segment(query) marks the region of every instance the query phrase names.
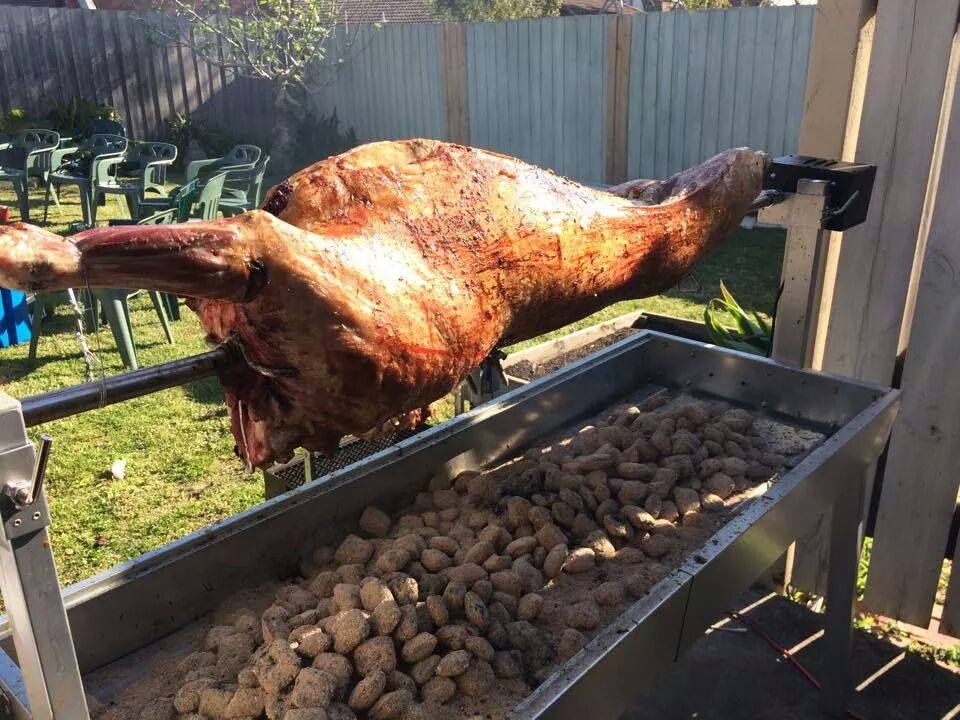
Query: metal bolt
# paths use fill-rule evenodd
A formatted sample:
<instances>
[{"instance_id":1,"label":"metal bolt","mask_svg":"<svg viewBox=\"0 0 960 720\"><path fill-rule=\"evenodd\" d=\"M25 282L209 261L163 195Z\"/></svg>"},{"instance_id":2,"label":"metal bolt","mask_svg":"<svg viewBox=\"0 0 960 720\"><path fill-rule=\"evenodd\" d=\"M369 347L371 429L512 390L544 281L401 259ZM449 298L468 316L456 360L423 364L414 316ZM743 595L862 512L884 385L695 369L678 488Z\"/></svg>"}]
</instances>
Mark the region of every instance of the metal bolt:
<instances>
[{"instance_id":1,"label":"metal bolt","mask_svg":"<svg viewBox=\"0 0 960 720\"><path fill-rule=\"evenodd\" d=\"M39 520L41 517L41 513L38 511L37 511L33 513L33 520Z\"/></svg>"},{"instance_id":2,"label":"metal bolt","mask_svg":"<svg viewBox=\"0 0 960 720\"><path fill-rule=\"evenodd\" d=\"M19 518L15 518L17 519L14 519L14 526L17 527L21 526L22 522L23 521Z\"/></svg>"}]
</instances>

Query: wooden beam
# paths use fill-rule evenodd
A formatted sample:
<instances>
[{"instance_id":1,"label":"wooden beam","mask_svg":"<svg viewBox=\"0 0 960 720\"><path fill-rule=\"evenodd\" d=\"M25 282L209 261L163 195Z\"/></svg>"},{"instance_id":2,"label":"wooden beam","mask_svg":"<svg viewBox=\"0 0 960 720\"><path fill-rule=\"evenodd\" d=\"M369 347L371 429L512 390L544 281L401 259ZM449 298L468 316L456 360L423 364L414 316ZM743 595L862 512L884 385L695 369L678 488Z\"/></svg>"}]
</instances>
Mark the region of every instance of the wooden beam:
<instances>
[{"instance_id":1,"label":"wooden beam","mask_svg":"<svg viewBox=\"0 0 960 720\"><path fill-rule=\"evenodd\" d=\"M836 258L832 308L823 336L822 369L885 384L892 380L901 330L902 313L910 281L950 53L960 0L880 0L877 11L875 34L855 154L858 159L879 165L868 221L843 235Z\"/></svg>"},{"instance_id":2,"label":"wooden beam","mask_svg":"<svg viewBox=\"0 0 960 720\"><path fill-rule=\"evenodd\" d=\"M848 111L843 155L879 166L867 222L830 239L823 282L825 291L814 355L814 366L824 370L883 384L892 382L900 337L904 304L908 294L947 71L960 0L879 0L872 28L873 36L868 64L863 54L853 64L853 79L865 76L862 106ZM791 579L798 588L817 592L824 587L827 553L821 530L799 545ZM856 83L850 97L856 98Z\"/></svg>"},{"instance_id":3,"label":"wooden beam","mask_svg":"<svg viewBox=\"0 0 960 720\"><path fill-rule=\"evenodd\" d=\"M467 73L467 29L464 23L446 23L437 26L442 72L444 111L446 124L446 136L449 141L467 145L470 143L469 108L469 91Z\"/></svg>"},{"instance_id":4,"label":"wooden beam","mask_svg":"<svg viewBox=\"0 0 960 720\"><path fill-rule=\"evenodd\" d=\"M953 122L954 142L958 133L957 126L960 121L960 85L957 80L960 76L960 32L955 38L947 88L953 87L954 99L952 104L945 99L944 106L944 115L941 121L930 184L932 188L936 186L945 187L940 181L943 175L944 146L948 139L948 130ZM944 634L960 638L960 543L956 543L955 552L939 629ZM926 232L927 247L929 247L930 231L936 211L935 195L931 193L923 228ZM908 298L906 310L909 316L913 318L917 292ZM953 172L957 172L956 167L957 158L955 154L950 160L953 164ZM923 263L918 263L921 276L923 271Z\"/></svg>"},{"instance_id":5,"label":"wooden beam","mask_svg":"<svg viewBox=\"0 0 960 720\"><path fill-rule=\"evenodd\" d=\"M957 83L958 46L955 42L943 107L923 226L926 234L916 294L916 306L902 380L903 401L891 438L864 603L872 610L924 627L929 623L943 563L943 556L960 485L960 411L960 378L955 367L960 351L960 245L956 240L960 217L957 189L960 185L960 87ZM960 566L954 564L943 619L944 629L955 634L960 628Z\"/></svg>"},{"instance_id":6,"label":"wooden beam","mask_svg":"<svg viewBox=\"0 0 960 720\"><path fill-rule=\"evenodd\" d=\"M864 67L870 55L872 19L876 0L821 0L816 11L804 100L804 112L800 127L798 149L801 154L829 158L842 158L849 134L850 119L859 117L863 97ZM825 595L830 517L829 512L814 522L806 534L800 538L783 559L770 569L768 585L776 587L783 583L813 594ZM817 330L823 325L819 308L809 316L817 321L808 326L788 328L778 327L779 345L790 344L811 349L803 359L805 364L816 366ZM819 305L828 304L833 290L826 269L834 242L831 232L823 235L819 258L811 284L818 289ZM796 338L783 338L784 332L796 334Z\"/></svg>"},{"instance_id":7,"label":"wooden beam","mask_svg":"<svg viewBox=\"0 0 960 720\"><path fill-rule=\"evenodd\" d=\"M820 0L816 11L805 92L804 109L799 138L799 150L802 154L830 158L840 158L843 153L851 102L855 97L855 78L858 59L861 55L860 48L861 33L873 14L876 0Z\"/></svg>"},{"instance_id":8,"label":"wooden beam","mask_svg":"<svg viewBox=\"0 0 960 720\"><path fill-rule=\"evenodd\" d=\"M607 95L605 148L606 152L606 182L613 185L627 181L629 103L630 69L631 60L632 16L626 15L617 15L608 17L606 97Z\"/></svg>"}]
</instances>

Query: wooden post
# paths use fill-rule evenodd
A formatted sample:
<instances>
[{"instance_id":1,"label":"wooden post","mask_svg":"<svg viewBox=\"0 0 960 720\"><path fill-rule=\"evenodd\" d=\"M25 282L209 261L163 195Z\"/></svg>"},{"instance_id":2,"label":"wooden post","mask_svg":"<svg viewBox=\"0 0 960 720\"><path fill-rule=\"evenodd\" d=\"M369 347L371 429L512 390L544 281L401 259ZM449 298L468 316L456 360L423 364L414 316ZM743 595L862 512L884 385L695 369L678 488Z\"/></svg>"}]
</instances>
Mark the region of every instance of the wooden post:
<instances>
[{"instance_id":1,"label":"wooden post","mask_svg":"<svg viewBox=\"0 0 960 720\"><path fill-rule=\"evenodd\" d=\"M919 268L915 310L902 380L903 401L891 438L865 598L868 608L924 627L929 623L960 483L960 411L960 378L955 367L960 348L960 245L957 241L960 216L957 189L960 185L960 87L957 83L960 42L955 42L931 178L923 228L928 232ZM955 634L960 628L960 566L954 564L941 629Z\"/></svg>"},{"instance_id":2,"label":"wooden post","mask_svg":"<svg viewBox=\"0 0 960 720\"><path fill-rule=\"evenodd\" d=\"M873 24L863 26L873 36L868 64L863 53L853 64L853 79L866 77L861 107L848 110L846 137L842 151L845 156L879 165L867 222L829 240L823 284L825 289L814 355L814 367L887 385L892 379L900 336L904 303L910 282L951 47L960 0L879 0ZM815 531L798 545L790 579L796 588L820 594L824 591L828 558L822 530ZM860 91L854 82L850 96L855 99ZM872 492L872 477L866 492Z\"/></svg>"},{"instance_id":3,"label":"wooden post","mask_svg":"<svg viewBox=\"0 0 960 720\"><path fill-rule=\"evenodd\" d=\"M607 117L605 142L606 162L605 181L610 184L617 184L627 181L629 103L631 39L632 35L632 15L617 15L608 17L607 68L606 88L607 104L606 111Z\"/></svg>"},{"instance_id":4,"label":"wooden post","mask_svg":"<svg viewBox=\"0 0 960 720\"><path fill-rule=\"evenodd\" d=\"M874 8L874 0L823 0L817 5L799 140L799 153L807 155L830 158L842 158L851 118L858 118L860 113L862 74L859 70L870 53L869 29ZM763 582L772 588L790 585L821 595L825 594L827 530L830 526L829 512L777 563L771 568ZM812 354L815 355L815 338L809 338L811 327L777 327L780 345L809 346L813 340ZM820 296L828 303L830 291L824 276L825 260L816 264L817 277L811 278L812 286L820 288ZM829 257L831 242L830 233L823 233L825 247L820 249L821 256ZM812 353L804 353L803 360L807 361ZM784 333L796 335L792 338L784 338Z\"/></svg>"},{"instance_id":5,"label":"wooden post","mask_svg":"<svg viewBox=\"0 0 960 720\"><path fill-rule=\"evenodd\" d=\"M833 304L822 336L822 366L825 370L880 383L891 382L899 343L903 308L910 281L950 53L960 0L880 0L877 10L875 33L855 153L857 159L879 165L868 221L844 234L833 266L826 269L833 275Z\"/></svg>"},{"instance_id":6,"label":"wooden post","mask_svg":"<svg viewBox=\"0 0 960 720\"><path fill-rule=\"evenodd\" d=\"M847 133L848 117L851 113L851 101L858 100L856 72L859 58L869 55L869 44L861 50L861 34L873 15L874 0L820 0L816 12L804 101L804 114L801 124L798 144L800 153L818 157L841 158ZM853 107L853 114L859 116L858 107Z\"/></svg>"},{"instance_id":7,"label":"wooden post","mask_svg":"<svg viewBox=\"0 0 960 720\"><path fill-rule=\"evenodd\" d=\"M469 106L469 91L467 73L467 29L464 23L446 23L437 26L442 74L444 109L446 125L446 136L449 141L467 145L470 143Z\"/></svg>"}]
</instances>

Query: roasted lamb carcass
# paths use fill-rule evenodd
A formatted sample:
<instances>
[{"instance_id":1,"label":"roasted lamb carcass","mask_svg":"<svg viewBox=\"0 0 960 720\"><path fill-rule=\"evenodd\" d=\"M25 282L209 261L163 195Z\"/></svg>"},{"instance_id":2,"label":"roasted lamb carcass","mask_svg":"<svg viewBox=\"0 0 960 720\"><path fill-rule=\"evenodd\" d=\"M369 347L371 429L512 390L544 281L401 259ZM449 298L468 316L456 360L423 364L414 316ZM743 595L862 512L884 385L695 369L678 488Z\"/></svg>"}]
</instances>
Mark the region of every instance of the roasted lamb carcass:
<instances>
[{"instance_id":1,"label":"roasted lamb carcass","mask_svg":"<svg viewBox=\"0 0 960 720\"><path fill-rule=\"evenodd\" d=\"M221 374L239 454L254 466L288 456L297 445L330 453L344 434L359 434L426 405L449 392L497 345L533 337L572 322L616 300L649 296L673 286L703 254L732 232L761 189L764 157L747 149L730 150L665 181L628 184L603 193L509 157L442 142L414 140L370 144L304 169L270 191L263 209L225 220L174 225L97 228L65 239L19 222L0 230L0 286L36 291L86 286L151 288L187 296L214 342L235 341L247 362Z\"/></svg>"}]
</instances>

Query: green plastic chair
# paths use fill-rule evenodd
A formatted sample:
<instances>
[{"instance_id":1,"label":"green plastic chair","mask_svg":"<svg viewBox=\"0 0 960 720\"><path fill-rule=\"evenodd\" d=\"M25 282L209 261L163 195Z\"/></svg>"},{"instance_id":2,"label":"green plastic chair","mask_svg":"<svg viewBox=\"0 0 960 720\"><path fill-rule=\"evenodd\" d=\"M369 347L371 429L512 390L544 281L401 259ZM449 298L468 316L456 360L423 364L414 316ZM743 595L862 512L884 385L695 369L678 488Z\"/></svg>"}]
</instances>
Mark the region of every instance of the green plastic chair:
<instances>
[{"instance_id":1,"label":"green plastic chair","mask_svg":"<svg viewBox=\"0 0 960 720\"><path fill-rule=\"evenodd\" d=\"M227 178L228 172L221 172L211 177L203 184L193 208L190 212L190 219L211 220L216 219L218 213L225 182Z\"/></svg>"},{"instance_id":2,"label":"green plastic chair","mask_svg":"<svg viewBox=\"0 0 960 720\"><path fill-rule=\"evenodd\" d=\"M63 185L78 185L84 224L88 227L92 227L94 220L94 196L98 165L103 161L123 156L128 144L126 139L117 135L97 134L84 141L78 148L69 150L61 156L61 164L51 171L46 182L47 190L45 199L44 218L45 223L47 219L51 193L56 194L56 188ZM66 162L74 156L89 159L89 169L79 172L67 167Z\"/></svg>"},{"instance_id":3,"label":"green plastic chair","mask_svg":"<svg viewBox=\"0 0 960 720\"><path fill-rule=\"evenodd\" d=\"M192 200L188 202L178 202L176 206L155 213L138 221L126 219L112 219L107 222L110 226L142 224L146 225L153 224L174 224L182 221L181 217L186 221ZM160 292L159 296L169 320L179 320L181 316L177 296ZM178 190L184 190L183 196L188 197L191 193L195 193L196 188L189 188L185 186Z\"/></svg>"},{"instance_id":4,"label":"green plastic chair","mask_svg":"<svg viewBox=\"0 0 960 720\"><path fill-rule=\"evenodd\" d=\"M129 299L139 294L140 290L106 289L92 290L93 317L95 322L99 321L101 305L116 342L118 351L125 366L131 370L139 368L129 310ZM179 319L179 305L175 296L155 291L147 291L156 311L167 340L172 345L174 341L169 323L169 319ZM110 220L109 225L118 225L141 224L146 225L169 224L178 222L179 208L173 207L150 216L136 223L129 220Z\"/></svg>"},{"instance_id":5,"label":"green plastic chair","mask_svg":"<svg viewBox=\"0 0 960 720\"><path fill-rule=\"evenodd\" d=\"M196 177L175 190L168 197L145 200L140 205L141 220L136 222L144 222L157 214L167 210L175 210L176 222L186 222L192 219L212 220L216 218L227 173L218 173L203 183ZM118 220L109 222L113 224L134 224L133 221ZM149 210L150 216L142 217Z\"/></svg>"},{"instance_id":6,"label":"green plastic chair","mask_svg":"<svg viewBox=\"0 0 960 720\"><path fill-rule=\"evenodd\" d=\"M111 220L109 224L134 224L145 220L169 210L174 210L176 219L172 222L185 222L189 219L192 207L200 192L201 184L197 178L173 190L169 195L157 198L145 198L140 201L138 210L139 218L135 221Z\"/></svg>"},{"instance_id":7,"label":"green plastic chair","mask_svg":"<svg viewBox=\"0 0 960 720\"><path fill-rule=\"evenodd\" d=\"M129 299L139 294L139 290L97 289L91 291L85 302L90 309L94 324L99 324L101 309L113 334L123 363L129 369L138 369L138 363L133 338L129 307ZM53 297L51 293L36 293L33 298L31 313L31 338L28 356L28 366L33 367L36 362L39 341L42 335L42 321ZM167 314L170 302L176 304L176 298L165 298L166 294L155 291L147 291L154 306L168 342L174 345L174 341ZM176 315L179 319L179 307Z\"/></svg>"},{"instance_id":8,"label":"green plastic chair","mask_svg":"<svg viewBox=\"0 0 960 720\"><path fill-rule=\"evenodd\" d=\"M68 157L78 152L78 147L75 138L61 136L58 147L49 152L46 159L49 169L47 176L54 170L60 168ZM46 177L44 181L51 193L51 196L59 212L62 210L56 188L50 187ZM45 220L47 211L45 207Z\"/></svg>"},{"instance_id":9,"label":"green plastic chair","mask_svg":"<svg viewBox=\"0 0 960 720\"><path fill-rule=\"evenodd\" d=\"M255 145L242 144L234 146L224 157L194 161L188 164L186 172L186 180L188 181L199 178L201 174L210 175L226 171L239 171L252 169L259 161L263 151Z\"/></svg>"},{"instance_id":10,"label":"green plastic chair","mask_svg":"<svg viewBox=\"0 0 960 720\"><path fill-rule=\"evenodd\" d=\"M140 221L139 224L149 225L150 224L171 224L179 222L179 217L180 209L176 207L159 212ZM179 320L181 316L178 296L171 293L160 292L159 295L169 320Z\"/></svg>"},{"instance_id":11,"label":"green plastic chair","mask_svg":"<svg viewBox=\"0 0 960 720\"><path fill-rule=\"evenodd\" d=\"M263 181L266 167L271 157L266 154L255 167L249 170L230 171L228 175L220 202L219 208L225 217L230 217L260 207L262 200Z\"/></svg>"},{"instance_id":12,"label":"green plastic chair","mask_svg":"<svg viewBox=\"0 0 960 720\"><path fill-rule=\"evenodd\" d=\"M127 203L131 219L139 219L139 206L146 198L146 192L164 193L165 186L166 168L173 163L177 155L177 149L175 145L159 142L139 142L128 146L130 152L122 156L116 156L102 159L96 163L94 197L92 205L92 224L96 223L97 208L102 198L108 194L123 196ZM131 179L119 177L117 171L121 163L129 163L135 160L139 165L139 171L136 177Z\"/></svg>"},{"instance_id":13,"label":"green plastic chair","mask_svg":"<svg viewBox=\"0 0 960 720\"><path fill-rule=\"evenodd\" d=\"M115 289L93 289L93 317L98 323L101 306L116 343L118 351L125 367L131 370L139 369L129 308L129 299L143 292L139 290ZM159 319L168 343L175 344L161 295L158 291L147 291Z\"/></svg>"},{"instance_id":14,"label":"green plastic chair","mask_svg":"<svg viewBox=\"0 0 960 720\"><path fill-rule=\"evenodd\" d=\"M36 176L45 184L50 171L50 153L59 146L60 138L57 132L41 129L29 129L17 134L15 138L3 147L10 157L10 162L4 162L0 169L0 182L10 182L13 186L17 198L22 221L29 221L29 179Z\"/></svg>"}]
</instances>

